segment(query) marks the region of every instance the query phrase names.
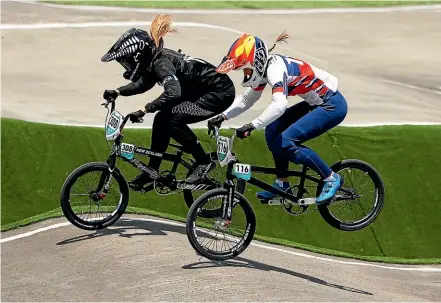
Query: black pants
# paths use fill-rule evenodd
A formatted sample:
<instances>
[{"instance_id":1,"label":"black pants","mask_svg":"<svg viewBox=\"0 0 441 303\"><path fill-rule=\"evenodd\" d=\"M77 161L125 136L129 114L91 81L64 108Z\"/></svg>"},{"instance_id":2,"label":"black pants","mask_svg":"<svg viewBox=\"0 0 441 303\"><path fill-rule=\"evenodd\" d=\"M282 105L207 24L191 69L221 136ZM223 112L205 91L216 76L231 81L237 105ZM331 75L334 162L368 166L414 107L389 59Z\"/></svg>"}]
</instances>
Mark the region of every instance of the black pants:
<instances>
[{"instance_id":1,"label":"black pants","mask_svg":"<svg viewBox=\"0 0 441 303\"><path fill-rule=\"evenodd\" d=\"M195 134L188 125L189 124L200 122L215 116L227 109L233 103L235 95L235 87L231 85L220 91L211 92L195 98L194 100L183 100L172 108L167 110L161 110L155 116L153 125L151 149L158 152L165 152L167 148L171 138L183 146L184 151L191 154L198 164L208 164L211 160L200 144ZM151 157L149 165L152 169L158 170L161 163L161 159L156 157Z\"/></svg>"}]
</instances>

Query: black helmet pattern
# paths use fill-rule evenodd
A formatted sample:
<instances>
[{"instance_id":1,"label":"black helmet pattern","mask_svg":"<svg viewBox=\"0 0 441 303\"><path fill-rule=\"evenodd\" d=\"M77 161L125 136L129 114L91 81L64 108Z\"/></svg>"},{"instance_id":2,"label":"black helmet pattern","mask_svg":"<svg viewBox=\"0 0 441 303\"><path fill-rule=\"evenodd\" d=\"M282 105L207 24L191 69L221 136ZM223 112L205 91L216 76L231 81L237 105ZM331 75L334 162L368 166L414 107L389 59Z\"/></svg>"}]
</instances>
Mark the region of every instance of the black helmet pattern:
<instances>
[{"instance_id":1,"label":"black helmet pattern","mask_svg":"<svg viewBox=\"0 0 441 303\"><path fill-rule=\"evenodd\" d=\"M148 67L157 51L157 48L154 41L147 31L142 30L140 29L132 28L121 35L121 36L101 59L102 62L109 62L115 60L125 68L125 78L130 80L135 81L139 78L139 71L141 66L144 68Z\"/></svg>"}]
</instances>

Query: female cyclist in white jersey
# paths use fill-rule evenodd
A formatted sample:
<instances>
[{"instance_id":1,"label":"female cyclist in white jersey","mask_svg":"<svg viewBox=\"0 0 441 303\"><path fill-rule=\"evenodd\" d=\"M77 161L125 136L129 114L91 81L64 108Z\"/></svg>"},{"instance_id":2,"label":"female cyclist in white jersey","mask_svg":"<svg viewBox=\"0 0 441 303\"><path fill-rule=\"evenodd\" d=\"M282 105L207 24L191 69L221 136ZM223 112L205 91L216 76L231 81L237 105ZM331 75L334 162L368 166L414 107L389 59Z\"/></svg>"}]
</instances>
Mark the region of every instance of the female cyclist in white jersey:
<instances>
[{"instance_id":1,"label":"female cyclist in white jersey","mask_svg":"<svg viewBox=\"0 0 441 303\"><path fill-rule=\"evenodd\" d=\"M318 136L338 125L343 121L347 113L347 104L345 99L338 90L338 78L302 60L286 56L269 54L277 42L285 40L289 35L282 33L277 39L270 51L262 40L256 36L244 34L233 43L228 52L217 69L217 73L226 73L232 70L243 70L244 75L242 86L248 87L244 94L237 97L231 106L221 114L208 121L209 132L214 125L220 126L222 121L234 118L249 108L258 100L266 86L270 86L272 90L272 101L262 114L251 122L236 130L237 136L243 140L252 130L265 128L265 133L267 145L273 156L277 173L277 178L273 186L282 190L287 190L290 186L286 172L290 161L299 164L304 164L320 174L324 181L324 188L315 203L319 204L328 201L343 184L343 180L341 176L331 170L329 166L320 158L316 152L301 144ZM287 96L300 96L304 100L288 108ZM264 191L257 194L260 199L273 199L277 195Z\"/></svg>"}]
</instances>

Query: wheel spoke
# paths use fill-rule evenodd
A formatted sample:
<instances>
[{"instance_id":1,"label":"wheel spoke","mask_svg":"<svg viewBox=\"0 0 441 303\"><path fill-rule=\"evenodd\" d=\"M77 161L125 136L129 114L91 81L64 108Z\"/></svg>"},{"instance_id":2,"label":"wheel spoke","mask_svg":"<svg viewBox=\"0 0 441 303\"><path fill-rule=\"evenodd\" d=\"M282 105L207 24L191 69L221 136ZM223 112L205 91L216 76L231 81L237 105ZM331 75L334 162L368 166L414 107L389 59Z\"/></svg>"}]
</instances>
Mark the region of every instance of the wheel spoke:
<instances>
[{"instance_id":1,"label":"wheel spoke","mask_svg":"<svg viewBox=\"0 0 441 303\"><path fill-rule=\"evenodd\" d=\"M227 194L223 189L221 194L217 194L213 193L211 197L208 197L192 207L194 215L190 215L191 219L186 223L193 227L193 221L197 225L203 227L202 231L197 226L195 234L192 230L190 238L192 242L201 254L207 254L216 255L218 259L225 259L227 255L231 255L233 249L238 250L242 248L238 245L244 246L249 244L244 244L243 240L246 236L244 226L247 227L248 219L248 215L240 203L236 203L233 209L232 219L228 226L222 218L218 216L214 218L209 216L204 216L204 211L218 214L222 212L223 200L227 198ZM202 211L197 212L198 208ZM254 235L254 226L252 233ZM218 189L213 190L218 192Z\"/></svg>"},{"instance_id":2,"label":"wheel spoke","mask_svg":"<svg viewBox=\"0 0 441 303\"><path fill-rule=\"evenodd\" d=\"M358 163L351 167L344 167L338 172L344 179L346 185L338 191L343 194L337 196L336 200L327 206L327 213L335 220L346 226L354 226L363 222L369 218L375 213L377 206L377 202L375 198L376 187L377 185L372 177L371 173L367 173L366 168L360 168Z\"/></svg>"},{"instance_id":3,"label":"wheel spoke","mask_svg":"<svg viewBox=\"0 0 441 303\"><path fill-rule=\"evenodd\" d=\"M66 192L67 200L62 203L63 207L69 209L69 213L73 213L67 218L73 223L77 222L82 225L91 226L95 226L109 221L116 216L121 216L115 211L121 207L121 202L123 198L121 188L119 188L119 182L113 176L109 189L105 195L104 192L95 192L98 188L99 183L103 174L107 173L107 167L87 167L84 171L78 173L74 183L70 185L70 192Z\"/></svg>"}]
</instances>

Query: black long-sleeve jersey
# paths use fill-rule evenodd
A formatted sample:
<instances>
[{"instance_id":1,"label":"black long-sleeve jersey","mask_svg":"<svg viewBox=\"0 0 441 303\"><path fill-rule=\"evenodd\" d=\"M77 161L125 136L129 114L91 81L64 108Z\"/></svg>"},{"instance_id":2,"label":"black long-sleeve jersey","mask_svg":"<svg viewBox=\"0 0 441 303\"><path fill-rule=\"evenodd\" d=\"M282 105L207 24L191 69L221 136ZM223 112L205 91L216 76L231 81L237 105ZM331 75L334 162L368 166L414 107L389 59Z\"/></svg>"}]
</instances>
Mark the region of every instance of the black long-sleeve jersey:
<instances>
[{"instance_id":1,"label":"black long-sleeve jersey","mask_svg":"<svg viewBox=\"0 0 441 303\"><path fill-rule=\"evenodd\" d=\"M157 110L174 106L180 100L184 99L191 100L210 92L221 91L232 86L233 82L227 75L216 73L215 66L201 59L193 58L179 52L164 48L159 55L154 61L150 69L144 71L136 82L132 82L127 85L118 88L122 96L129 96L143 93L149 90L156 84L164 86L164 92L150 104ZM208 97L207 102L211 102Z\"/></svg>"}]
</instances>

